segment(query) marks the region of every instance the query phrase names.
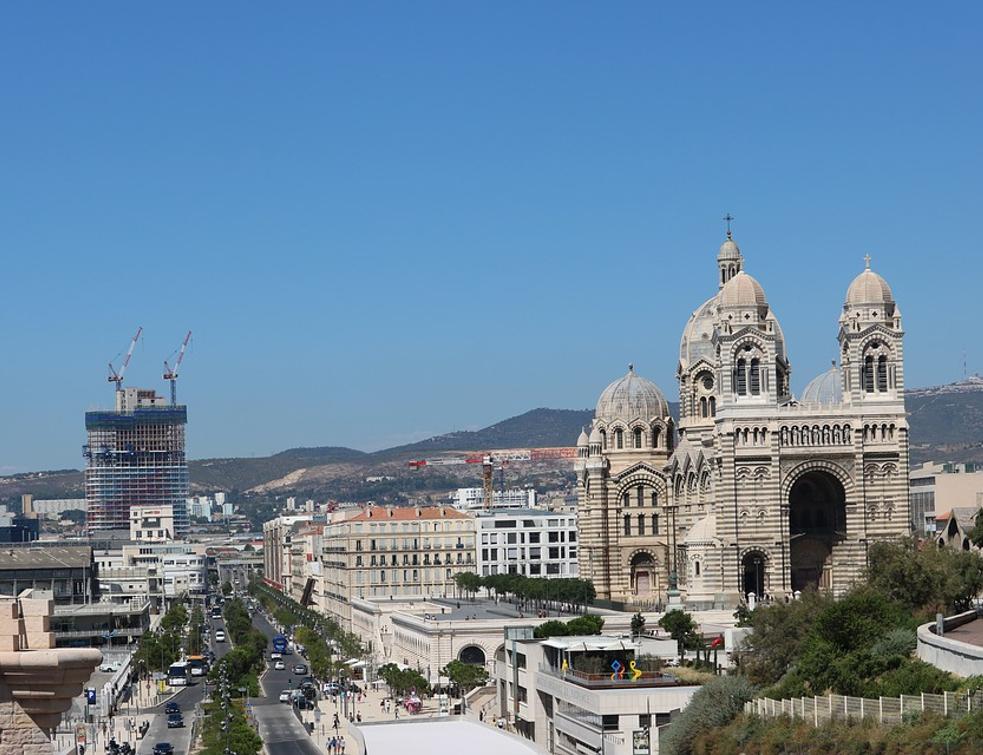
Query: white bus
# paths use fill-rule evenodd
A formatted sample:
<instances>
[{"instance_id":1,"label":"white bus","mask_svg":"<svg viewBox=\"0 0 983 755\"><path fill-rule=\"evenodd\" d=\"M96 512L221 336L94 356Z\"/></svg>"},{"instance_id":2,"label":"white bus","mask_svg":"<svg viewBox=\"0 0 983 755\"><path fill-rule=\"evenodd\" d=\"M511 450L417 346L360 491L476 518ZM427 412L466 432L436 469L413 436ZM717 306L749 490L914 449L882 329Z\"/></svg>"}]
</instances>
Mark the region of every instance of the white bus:
<instances>
[{"instance_id":1,"label":"white bus","mask_svg":"<svg viewBox=\"0 0 983 755\"><path fill-rule=\"evenodd\" d=\"M173 687L186 686L190 683L191 669L191 664L186 661L181 661L173 664L169 667L167 675L167 681L168 685Z\"/></svg>"}]
</instances>

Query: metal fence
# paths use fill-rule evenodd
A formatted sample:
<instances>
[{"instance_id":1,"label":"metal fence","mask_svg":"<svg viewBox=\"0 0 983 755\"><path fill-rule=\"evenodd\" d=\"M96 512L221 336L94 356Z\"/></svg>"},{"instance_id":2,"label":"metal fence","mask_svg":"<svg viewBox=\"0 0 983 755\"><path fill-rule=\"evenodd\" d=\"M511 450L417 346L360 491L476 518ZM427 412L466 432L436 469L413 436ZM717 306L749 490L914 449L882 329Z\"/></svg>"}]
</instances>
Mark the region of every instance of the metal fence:
<instances>
[{"instance_id":1,"label":"metal fence","mask_svg":"<svg viewBox=\"0 0 983 755\"><path fill-rule=\"evenodd\" d=\"M948 717L957 717L973 711L983 710L983 690L970 693L947 692L940 694L903 695L899 697L862 698L837 695L783 699L758 698L745 703L745 713L771 717L786 716L812 722L815 726L831 721L843 721L868 719L887 724L901 723L906 716L932 712Z\"/></svg>"}]
</instances>

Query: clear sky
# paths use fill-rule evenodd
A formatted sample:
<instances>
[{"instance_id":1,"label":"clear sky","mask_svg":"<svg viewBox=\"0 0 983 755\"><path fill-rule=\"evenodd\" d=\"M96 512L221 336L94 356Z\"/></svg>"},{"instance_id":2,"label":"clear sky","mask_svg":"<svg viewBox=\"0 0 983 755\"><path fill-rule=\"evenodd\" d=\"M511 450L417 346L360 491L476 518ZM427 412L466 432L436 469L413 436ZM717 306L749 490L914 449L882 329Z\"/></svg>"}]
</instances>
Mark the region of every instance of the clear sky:
<instances>
[{"instance_id":1,"label":"clear sky","mask_svg":"<svg viewBox=\"0 0 983 755\"><path fill-rule=\"evenodd\" d=\"M5 5L0 16L0 326L0 470L82 466L83 410L111 402L105 363L123 349L138 324L146 329L126 382L164 388L160 367L190 327L195 334L178 390L189 406L189 456L258 455L298 445L344 445L371 450L456 429L479 427L535 407L585 408L630 361L674 398L678 338L690 311L716 290L714 258L728 210L749 272L761 281L787 335L796 391L835 357L838 307L866 252L892 285L904 316L908 386L946 383L983 367L980 340L983 78L980 3L682 3L494 2L310 2L26 3Z\"/></svg>"}]
</instances>

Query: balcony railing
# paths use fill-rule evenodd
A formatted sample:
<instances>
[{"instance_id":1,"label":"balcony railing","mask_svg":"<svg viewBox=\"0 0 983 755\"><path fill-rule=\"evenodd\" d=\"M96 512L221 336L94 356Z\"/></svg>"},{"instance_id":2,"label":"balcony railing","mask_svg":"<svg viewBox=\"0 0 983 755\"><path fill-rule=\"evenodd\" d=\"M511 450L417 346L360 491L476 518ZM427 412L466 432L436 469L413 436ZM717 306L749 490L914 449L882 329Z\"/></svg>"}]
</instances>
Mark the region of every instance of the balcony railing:
<instances>
[{"instance_id":1,"label":"balcony railing","mask_svg":"<svg viewBox=\"0 0 983 755\"><path fill-rule=\"evenodd\" d=\"M589 673L571 669L561 670L545 664L539 664L539 671L548 675L565 680L583 687L594 688L655 687L664 687L679 686L681 682L675 677L658 672L649 671L633 672L626 667L622 676L611 672L607 673Z\"/></svg>"}]
</instances>

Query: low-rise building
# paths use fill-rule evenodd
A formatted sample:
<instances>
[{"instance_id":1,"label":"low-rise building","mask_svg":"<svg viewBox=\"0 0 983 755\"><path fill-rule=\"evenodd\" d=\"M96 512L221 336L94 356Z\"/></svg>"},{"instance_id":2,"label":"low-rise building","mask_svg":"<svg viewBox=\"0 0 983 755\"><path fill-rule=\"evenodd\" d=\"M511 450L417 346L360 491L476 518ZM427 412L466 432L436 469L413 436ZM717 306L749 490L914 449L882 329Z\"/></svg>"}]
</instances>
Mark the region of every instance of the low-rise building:
<instances>
[{"instance_id":1,"label":"low-rise building","mask_svg":"<svg viewBox=\"0 0 983 755\"><path fill-rule=\"evenodd\" d=\"M946 463L926 462L920 466L911 468L909 474L909 493L911 526L914 533L923 537L935 536L937 522L941 522L943 515L956 508L972 508L979 510L983 503L983 465L972 463Z\"/></svg>"},{"instance_id":2,"label":"low-rise building","mask_svg":"<svg viewBox=\"0 0 983 755\"><path fill-rule=\"evenodd\" d=\"M90 603L95 599L96 585L92 557L92 550L88 545L66 546L55 543L34 541L34 543L15 546L6 546L0 550L0 597L14 598L25 589L29 589L51 592L56 605Z\"/></svg>"},{"instance_id":3,"label":"low-rise building","mask_svg":"<svg viewBox=\"0 0 983 755\"><path fill-rule=\"evenodd\" d=\"M532 577L565 578L578 576L577 518L575 513L553 512L527 508L495 509L475 512L477 565L478 575L515 574Z\"/></svg>"},{"instance_id":4,"label":"low-rise building","mask_svg":"<svg viewBox=\"0 0 983 755\"><path fill-rule=\"evenodd\" d=\"M640 755L658 751L657 731L689 703L699 686L683 683L659 670L658 657L667 655L667 644L675 641L602 635L532 639L533 626L506 628L504 657L496 663L494 681L496 688L496 714L510 721L520 734L536 742L538 748L546 752L573 755L596 753L607 755Z\"/></svg>"},{"instance_id":5,"label":"low-rise building","mask_svg":"<svg viewBox=\"0 0 983 755\"><path fill-rule=\"evenodd\" d=\"M514 508L528 508L535 507L537 503L537 495L535 489L515 488L493 492L493 507L497 509ZM453 492L450 497L452 506L463 511L472 511L486 509L485 494L484 489L480 487L474 488L460 488Z\"/></svg>"},{"instance_id":6,"label":"low-rise building","mask_svg":"<svg viewBox=\"0 0 983 755\"><path fill-rule=\"evenodd\" d=\"M135 505L130 508L130 539L137 542L166 542L174 539L175 533L175 528L173 505L153 506Z\"/></svg>"}]
</instances>

